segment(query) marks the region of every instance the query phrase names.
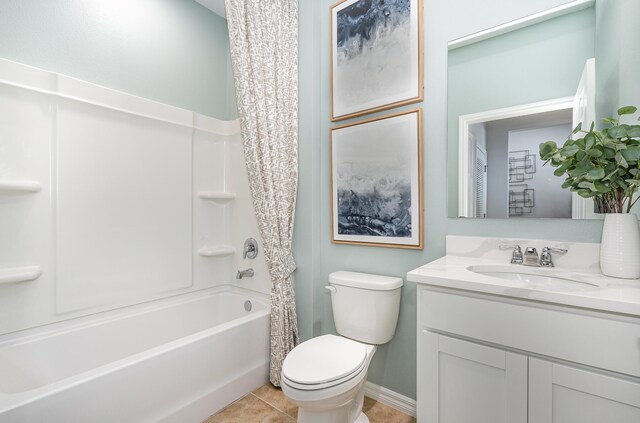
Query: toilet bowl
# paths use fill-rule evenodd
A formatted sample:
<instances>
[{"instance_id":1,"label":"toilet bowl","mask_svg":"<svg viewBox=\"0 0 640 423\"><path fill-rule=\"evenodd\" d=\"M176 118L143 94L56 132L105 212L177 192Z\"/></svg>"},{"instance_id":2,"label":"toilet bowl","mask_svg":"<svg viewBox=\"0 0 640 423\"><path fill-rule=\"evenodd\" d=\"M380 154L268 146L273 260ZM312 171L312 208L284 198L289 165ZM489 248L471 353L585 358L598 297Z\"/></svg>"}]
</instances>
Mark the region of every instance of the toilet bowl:
<instances>
[{"instance_id":1,"label":"toilet bowl","mask_svg":"<svg viewBox=\"0 0 640 423\"><path fill-rule=\"evenodd\" d=\"M368 366L376 350L375 346L365 344L335 335L323 335L301 344L287 356L283 368L281 381L284 394L299 408L297 421L311 423L336 422L369 422L365 415L362 420L357 420L361 412Z\"/></svg>"},{"instance_id":2,"label":"toilet bowl","mask_svg":"<svg viewBox=\"0 0 640 423\"><path fill-rule=\"evenodd\" d=\"M392 338L397 321L402 279L375 275L341 271L332 273L329 278L334 318L339 336L330 334L317 337L301 343L288 354L283 364L281 382L283 392L298 408L298 423L365 423L369 421L362 411L364 392L368 367L377 349L376 345L386 343Z\"/></svg>"}]
</instances>

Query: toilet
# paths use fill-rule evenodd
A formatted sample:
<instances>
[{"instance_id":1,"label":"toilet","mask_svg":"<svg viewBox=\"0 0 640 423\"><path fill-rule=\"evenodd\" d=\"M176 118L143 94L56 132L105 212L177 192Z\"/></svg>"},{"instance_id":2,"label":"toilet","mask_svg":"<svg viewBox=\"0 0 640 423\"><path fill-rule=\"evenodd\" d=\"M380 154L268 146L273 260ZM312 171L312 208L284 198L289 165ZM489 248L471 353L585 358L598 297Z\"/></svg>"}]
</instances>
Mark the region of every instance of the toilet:
<instances>
[{"instance_id":1,"label":"toilet","mask_svg":"<svg viewBox=\"0 0 640 423\"><path fill-rule=\"evenodd\" d=\"M362 411L366 378L369 365L378 345L389 342L393 337L397 323L403 279L399 278L345 271L337 271L329 275L329 286L324 287L330 291L335 326L339 335L323 335L304 342L297 346L288 354L283 363L281 382L282 391L291 402L298 406L298 423L365 423L370 421Z\"/></svg>"}]
</instances>

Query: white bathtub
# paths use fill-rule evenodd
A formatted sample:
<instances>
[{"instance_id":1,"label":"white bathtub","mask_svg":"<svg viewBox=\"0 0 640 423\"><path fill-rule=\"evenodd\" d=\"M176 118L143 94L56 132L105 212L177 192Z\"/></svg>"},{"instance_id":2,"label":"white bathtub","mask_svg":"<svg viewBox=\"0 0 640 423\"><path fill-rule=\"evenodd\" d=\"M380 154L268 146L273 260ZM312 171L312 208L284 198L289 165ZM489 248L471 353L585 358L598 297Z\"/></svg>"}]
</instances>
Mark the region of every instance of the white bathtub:
<instances>
[{"instance_id":1,"label":"white bathtub","mask_svg":"<svg viewBox=\"0 0 640 423\"><path fill-rule=\"evenodd\" d=\"M198 422L267 381L269 356L269 312L266 298L237 290L218 288L211 291L185 295L157 302L75 320L18 334L7 335L0 339L0 422L46 422L50 423L101 422ZM245 301L251 301L251 311L245 311Z\"/></svg>"}]
</instances>

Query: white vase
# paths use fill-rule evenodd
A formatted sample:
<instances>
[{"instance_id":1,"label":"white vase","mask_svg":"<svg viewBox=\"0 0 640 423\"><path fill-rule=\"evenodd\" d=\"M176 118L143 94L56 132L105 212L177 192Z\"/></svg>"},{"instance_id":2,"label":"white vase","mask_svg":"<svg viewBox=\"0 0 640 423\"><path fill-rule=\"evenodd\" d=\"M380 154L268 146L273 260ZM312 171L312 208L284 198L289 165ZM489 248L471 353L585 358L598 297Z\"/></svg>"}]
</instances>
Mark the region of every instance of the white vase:
<instances>
[{"instance_id":1,"label":"white vase","mask_svg":"<svg viewBox=\"0 0 640 423\"><path fill-rule=\"evenodd\" d=\"M604 275L619 278L635 279L640 277L640 234L637 217L632 213L607 213L605 217L602 233L600 249L600 263L601 271Z\"/></svg>"}]
</instances>

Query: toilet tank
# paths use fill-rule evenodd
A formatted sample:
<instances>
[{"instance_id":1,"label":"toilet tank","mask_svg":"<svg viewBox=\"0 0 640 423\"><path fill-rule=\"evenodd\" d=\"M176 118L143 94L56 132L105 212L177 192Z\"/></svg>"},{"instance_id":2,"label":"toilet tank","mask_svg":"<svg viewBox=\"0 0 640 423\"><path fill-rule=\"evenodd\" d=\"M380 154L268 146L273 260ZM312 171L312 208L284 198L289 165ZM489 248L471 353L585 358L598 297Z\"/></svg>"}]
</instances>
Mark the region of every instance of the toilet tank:
<instances>
[{"instance_id":1,"label":"toilet tank","mask_svg":"<svg viewBox=\"0 0 640 423\"><path fill-rule=\"evenodd\" d=\"M334 320L337 331L340 335L365 343L377 345L389 342L392 338L395 331L399 313L401 290L403 283L402 278L392 277L345 271L337 271L329 275L329 280Z\"/></svg>"}]
</instances>

